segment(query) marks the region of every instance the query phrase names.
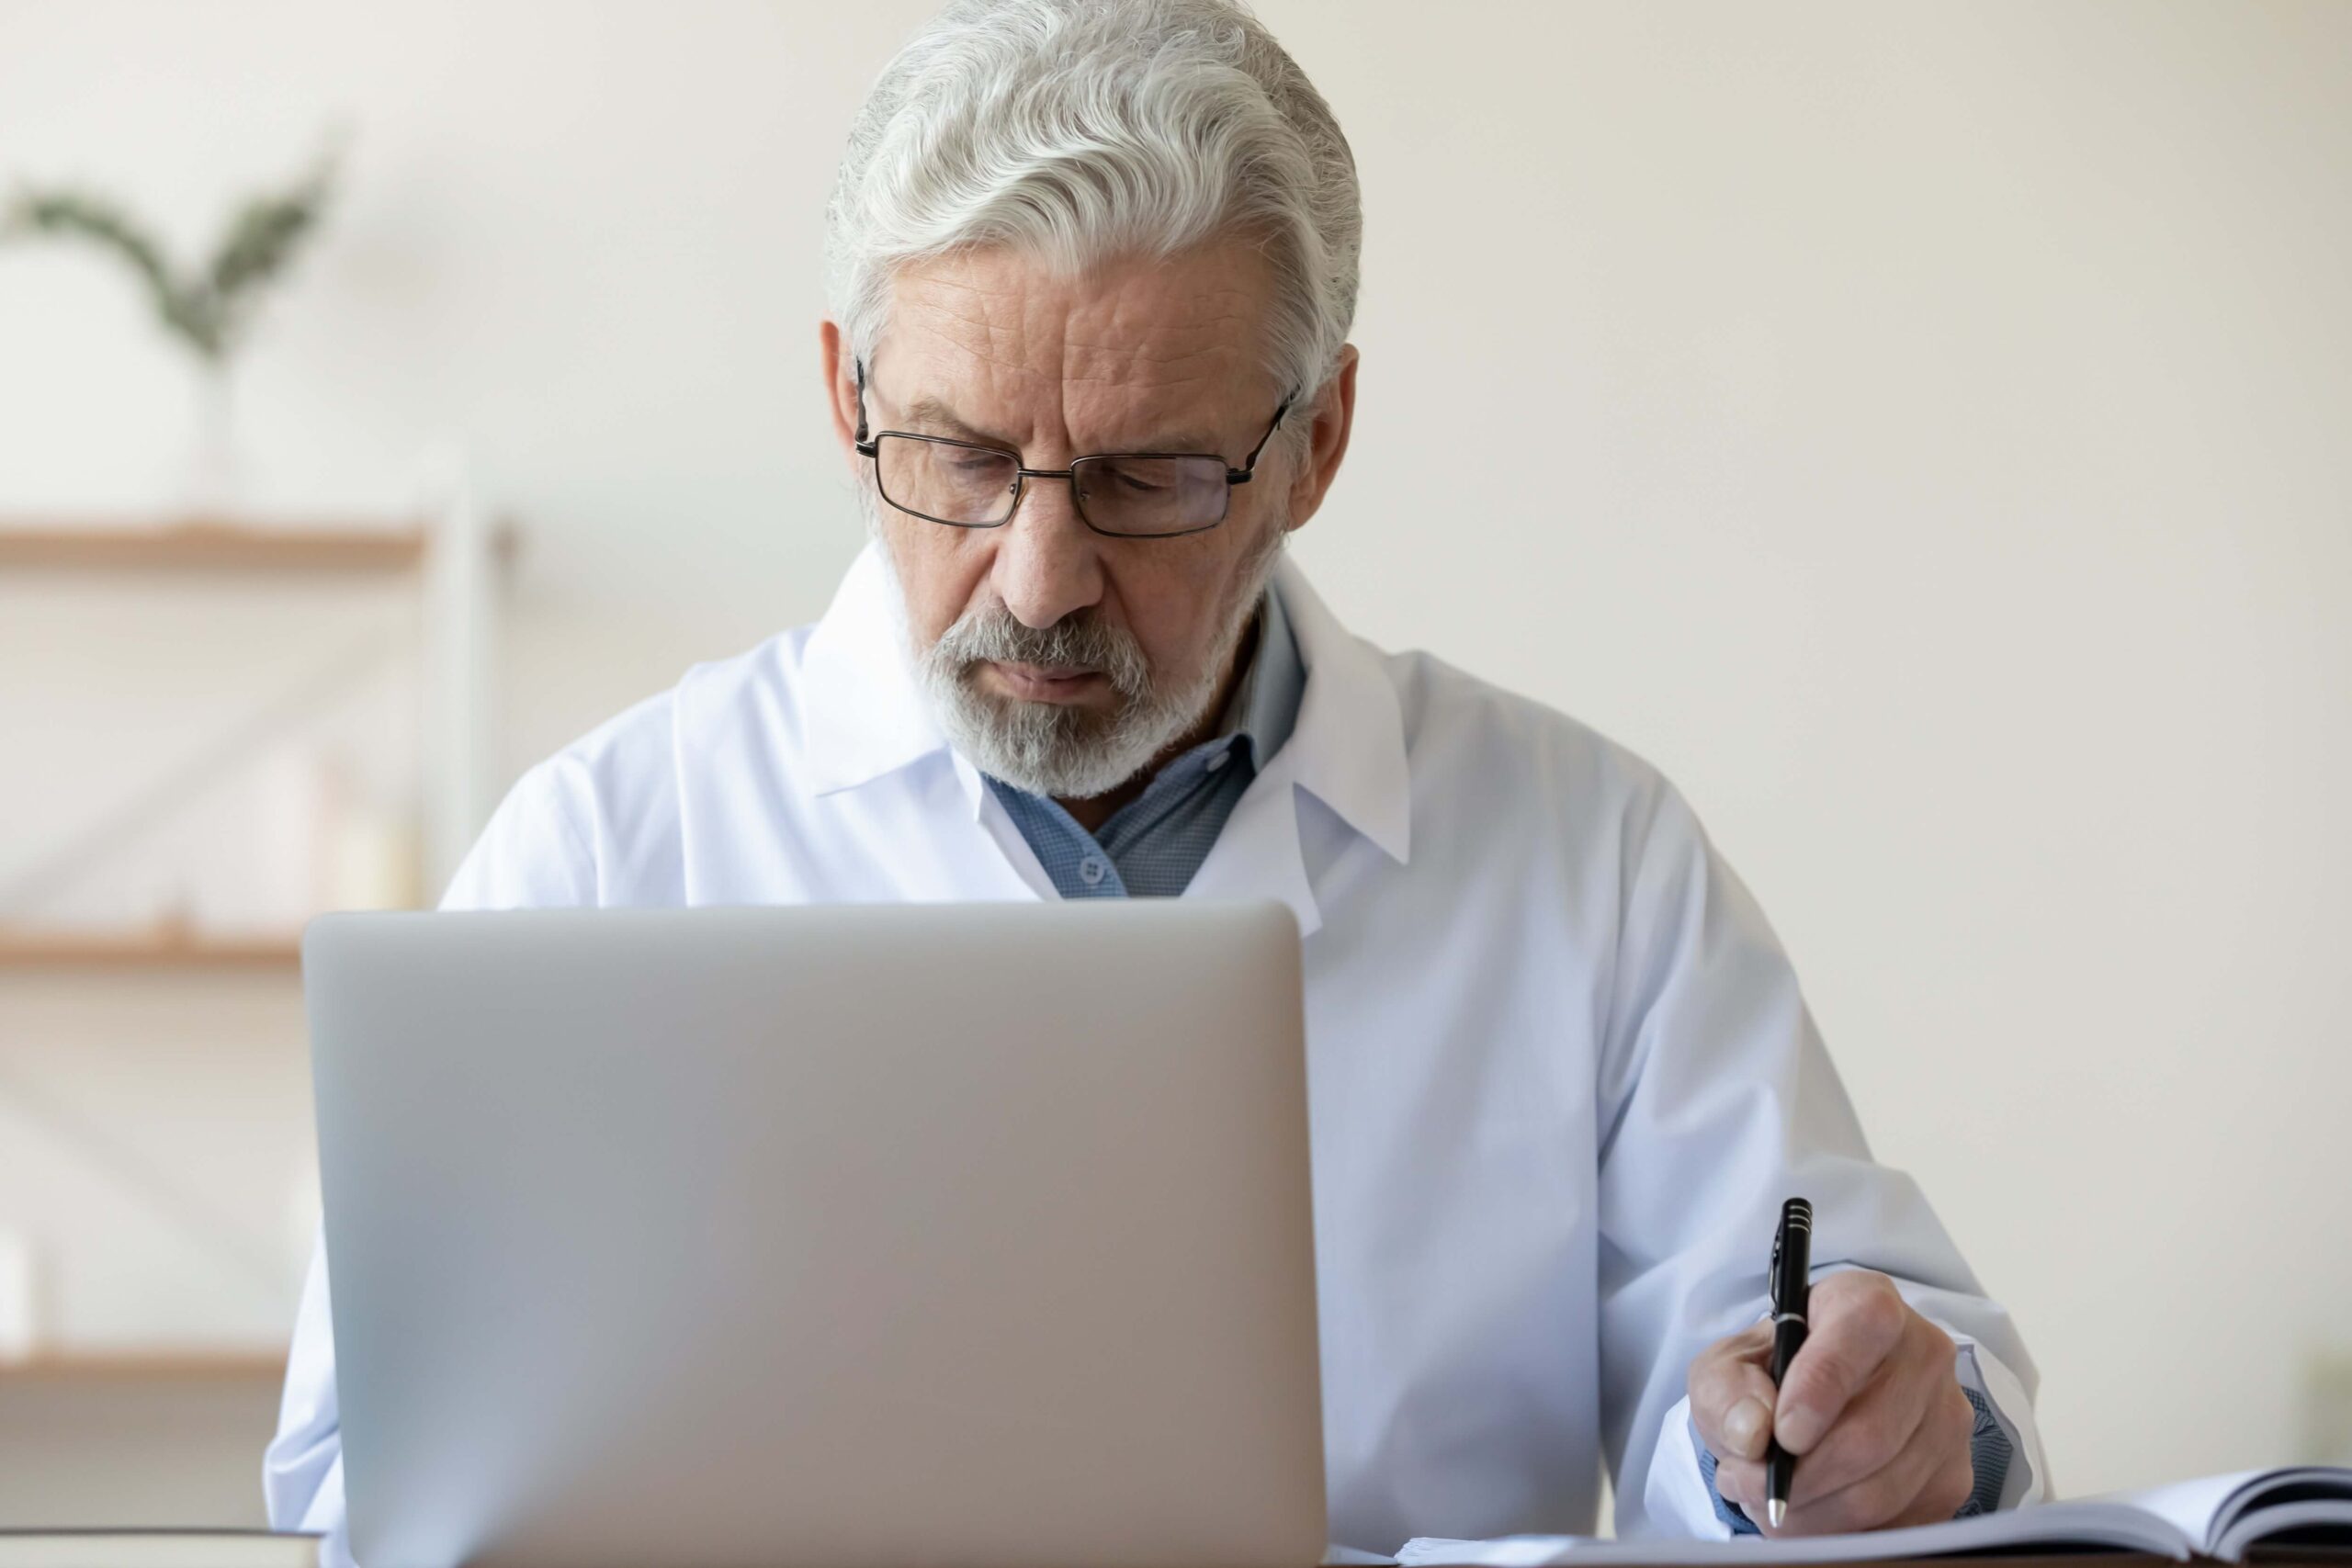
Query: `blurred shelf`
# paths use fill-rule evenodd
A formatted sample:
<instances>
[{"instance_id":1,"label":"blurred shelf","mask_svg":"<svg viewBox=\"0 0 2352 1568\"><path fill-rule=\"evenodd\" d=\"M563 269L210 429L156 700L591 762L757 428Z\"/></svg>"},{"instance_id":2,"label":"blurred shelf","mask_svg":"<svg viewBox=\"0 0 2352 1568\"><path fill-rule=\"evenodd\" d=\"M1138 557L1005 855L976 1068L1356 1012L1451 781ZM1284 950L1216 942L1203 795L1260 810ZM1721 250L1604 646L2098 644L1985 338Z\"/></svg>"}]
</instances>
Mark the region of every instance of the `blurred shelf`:
<instances>
[{"instance_id":1,"label":"blurred shelf","mask_svg":"<svg viewBox=\"0 0 2352 1568\"><path fill-rule=\"evenodd\" d=\"M68 1380L93 1379L130 1381L232 1380L277 1380L283 1377L286 1360L283 1351L265 1349L158 1349L151 1350L66 1350L38 1353L25 1359L0 1360L0 1382L15 1379Z\"/></svg>"},{"instance_id":2,"label":"blurred shelf","mask_svg":"<svg viewBox=\"0 0 2352 1568\"><path fill-rule=\"evenodd\" d=\"M0 518L0 568L198 570L244 570L379 573L410 570L424 558L428 536L423 527L322 524L279 525L199 518L164 522L96 521L75 524Z\"/></svg>"},{"instance_id":3,"label":"blurred shelf","mask_svg":"<svg viewBox=\"0 0 2352 1568\"><path fill-rule=\"evenodd\" d=\"M152 521L93 519L78 522L0 517L0 570L32 569L168 571L287 571L314 573L389 574L413 570L425 559L433 535L422 524L289 523L200 518ZM511 525L501 525L490 533L491 554L501 564L513 558L517 536Z\"/></svg>"},{"instance_id":4,"label":"blurred shelf","mask_svg":"<svg viewBox=\"0 0 2352 1568\"><path fill-rule=\"evenodd\" d=\"M300 946L299 934L215 937L176 925L115 931L33 930L0 926L0 970L91 970L193 969L257 971L300 971Z\"/></svg>"}]
</instances>

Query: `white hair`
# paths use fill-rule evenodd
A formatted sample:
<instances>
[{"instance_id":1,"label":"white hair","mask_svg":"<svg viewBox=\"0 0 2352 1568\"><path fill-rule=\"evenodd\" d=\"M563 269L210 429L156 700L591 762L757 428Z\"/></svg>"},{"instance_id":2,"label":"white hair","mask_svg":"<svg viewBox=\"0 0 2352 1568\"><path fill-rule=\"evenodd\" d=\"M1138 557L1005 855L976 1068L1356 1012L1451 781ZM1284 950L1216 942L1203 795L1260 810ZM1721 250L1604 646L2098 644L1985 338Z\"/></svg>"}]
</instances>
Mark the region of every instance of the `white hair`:
<instances>
[{"instance_id":1,"label":"white hair","mask_svg":"<svg viewBox=\"0 0 2352 1568\"><path fill-rule=\"evenodd\" d=\"M830 302L854 355L869 358L887 322L892 276L900 265L971 248L1008 244L1071 276L1119 254L1168 255L1230 236L1260 245L1276 277L1264 365L1283 391L1310 401L1334 373L1354 314L1361 242L1361 197L1351 152L1327 104L1267 29L1238 0L956 0L888 63L854 123L827 216Z\"/></svg>"}]
</instances>

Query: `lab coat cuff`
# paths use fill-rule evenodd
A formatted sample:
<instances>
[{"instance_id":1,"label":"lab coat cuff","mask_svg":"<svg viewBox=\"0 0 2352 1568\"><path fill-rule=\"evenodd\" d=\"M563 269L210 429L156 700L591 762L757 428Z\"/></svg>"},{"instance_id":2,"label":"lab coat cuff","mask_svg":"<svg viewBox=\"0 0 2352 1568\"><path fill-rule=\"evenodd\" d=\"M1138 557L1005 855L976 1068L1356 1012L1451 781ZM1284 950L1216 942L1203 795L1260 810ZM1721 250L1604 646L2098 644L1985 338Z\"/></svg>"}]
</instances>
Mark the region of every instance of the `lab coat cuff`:
<instances>
[{"instance_id":1,"label":"lab coat cuff","mask_svg":"<svg viewBox=\"0 0 2352 1568\"><path fill-rule=\"evenodd\" d=\"M1727 1540L1733 1537L1732 1528L1716 1514L1715 1497L1703 1478L1690 1416L1690 1400L1687 1394L1665 1414L1645 1482L1643 1502L1656 1534L1679 1534L1696 1539Z\"/></svg>"},{"instance_id":2,"label":"lab coat cuff","mask_svg":"<svg viewBox=\"0 0 2352 1568\"><path fill-rule=\"evenodd\" d=\"M1969 1335L1939 1324L1956 1344L1956 1371L1962 1383L1983 1396L2010 1444L2011 1461L1996 1508L2008 1509L2039 1504L2049 1499L2048 1467L2032 1413L2031 1403L2019 1380L2000 1359Z\"/></svg>"}]
</instances>

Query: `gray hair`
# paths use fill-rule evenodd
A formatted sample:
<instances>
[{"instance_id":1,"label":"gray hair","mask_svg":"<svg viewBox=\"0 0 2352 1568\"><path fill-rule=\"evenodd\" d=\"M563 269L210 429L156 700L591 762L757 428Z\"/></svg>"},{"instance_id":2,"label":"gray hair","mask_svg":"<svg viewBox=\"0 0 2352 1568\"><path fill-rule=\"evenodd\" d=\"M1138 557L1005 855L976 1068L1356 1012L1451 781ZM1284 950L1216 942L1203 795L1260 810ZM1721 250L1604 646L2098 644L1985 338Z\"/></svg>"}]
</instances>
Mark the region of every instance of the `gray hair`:
<instances>
[{"instance_id":1,"label":"gray hair","mask_svg":"<svg viewBox=\"0 0 2352 1568\"><path fill-rule=\"evenodd\" d=\"M1281 388L1311 400L1335 371L1353 318L1359 275L1361 199L1351 153L1326 102L1271 34L1238 0L956 0L884 68L855 120L828 211L829 297L854 354L869 358L886 322L893 274L903 264L1001 243L1037 256L1067 276L1118 254L1171 255L1208 241L1237 236L1260 244L1277 279L1265 366Z\"/></svg>"}]
</instances>

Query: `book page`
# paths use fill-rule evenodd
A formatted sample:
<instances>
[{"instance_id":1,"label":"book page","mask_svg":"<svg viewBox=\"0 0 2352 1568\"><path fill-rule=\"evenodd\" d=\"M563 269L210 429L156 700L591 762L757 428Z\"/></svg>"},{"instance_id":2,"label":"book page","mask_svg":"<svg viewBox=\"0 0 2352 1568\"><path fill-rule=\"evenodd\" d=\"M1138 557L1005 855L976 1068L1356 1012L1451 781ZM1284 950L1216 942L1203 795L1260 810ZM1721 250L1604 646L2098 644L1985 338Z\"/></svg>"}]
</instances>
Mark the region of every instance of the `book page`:
<instances>
[{"instance_id":1,"label":"book page","mask_svg":"<svg viewBox=\"0 0 2352 1568\"><path fill-rule=\"evenodd\" d=\"M2218 1532L2215 1526L2226 1504L2245 1487L2259 1479L2267 1472L2251 1471L2190 1480L2152 1488L2102 1495L2098 1500L2135 1507L2165 1520L2203 1551L2207 1550Z\"/></svg>"},{"instance_id":2,"label":"book page","mask_svg":"<svg viewBox=\"0 0 2352 1568\"><path fill-rule=\"evenodd\" d=\"M1522 1536L1477 1542L1421 1537L1407 1543L1396 1558L1407 1568L1460 1564L1481 1568L1532 1568L1551 1563L1705 1568L1723 1563L1810 1563L1862 1562L1976 1551L2019 1551L2034 1547L2109 1548L2186 1560L2193 1553L2190 1539L2163 1518L2120 1502L2088 1501L2052 1504L1908 1529L1822 1537L1784 1538L1740 1537L1726 1540L1679 1539L1603 1540L1591 1538Z\"/></svg>"}]
</instances>

